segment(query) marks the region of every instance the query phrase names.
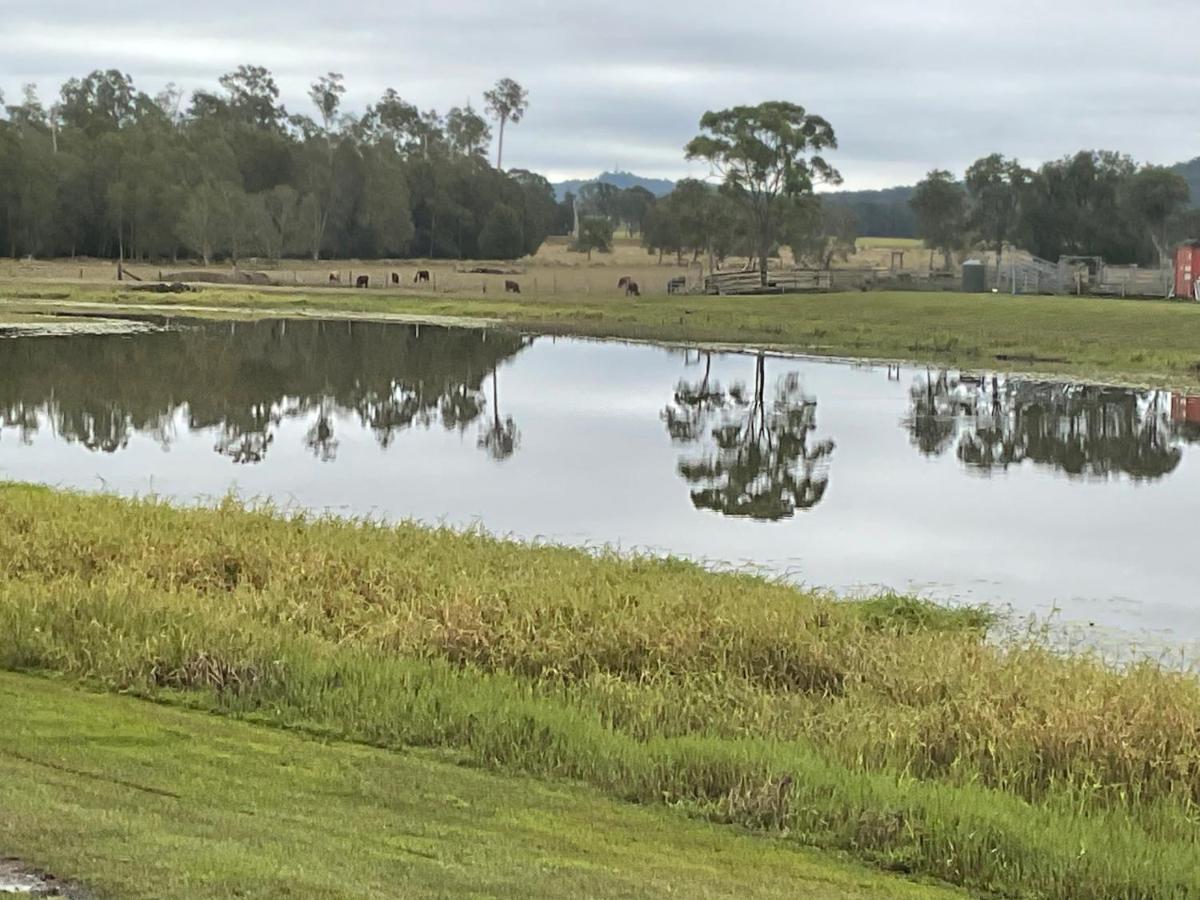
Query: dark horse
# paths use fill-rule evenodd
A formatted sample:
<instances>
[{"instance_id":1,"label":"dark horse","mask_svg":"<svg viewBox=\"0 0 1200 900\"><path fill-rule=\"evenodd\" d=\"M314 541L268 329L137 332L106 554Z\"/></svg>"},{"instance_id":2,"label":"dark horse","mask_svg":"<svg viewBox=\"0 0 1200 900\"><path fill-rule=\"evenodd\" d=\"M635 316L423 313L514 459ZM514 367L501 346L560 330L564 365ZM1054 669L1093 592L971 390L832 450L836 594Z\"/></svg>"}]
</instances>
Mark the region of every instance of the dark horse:
<instances>
[{"instance_id":1,"label":"dark horse","mask_svg":"<svg viewBox=\"0 0 1200 900\"><path fill-rule=\"evenodd\" d=\"M429 270L418 270L414 277L414 283L426 283L430 282L430 274Z\"/></svg>"},{"instance_id":2,"label":"dark horse","mask_svg":"<svg viewBox=\"0 0 1200 900\"><path fill-rule=\"evenodd\" d=\"M514 293L519 294L521 292L519 283L513 280L505 280L505 293Z\"/></svg>"},{"instance_id":3,"label":"dark horse","mask_svg":"<svg viewBox=\"0 0 1200 900\"><path fill-rule=\"evenodd\" d=\"M390 272L390 284L398 286L400 283L400 276L398 272Z\"/></svg>"},{"instance_id":4,"label":"dark horse","mask_svg":"<svg viewBox=\"0 0 1200 900\"><path fill-rule=\"evenodd\" d=\"M625 286L626 296L640 297L640 292L638 284L632 280L628 280Z\"/></svg>"},{"instance_id":5,"label":"dark horse","mask_svg":"<svg viewBox=\"0 0 1200 900\"><path fill-rule=\"evenodd\" d=\"M355 281L355 288L368 288L369 284L369 276L365 275L358 275Z\"/></svg>"}]
</instances>

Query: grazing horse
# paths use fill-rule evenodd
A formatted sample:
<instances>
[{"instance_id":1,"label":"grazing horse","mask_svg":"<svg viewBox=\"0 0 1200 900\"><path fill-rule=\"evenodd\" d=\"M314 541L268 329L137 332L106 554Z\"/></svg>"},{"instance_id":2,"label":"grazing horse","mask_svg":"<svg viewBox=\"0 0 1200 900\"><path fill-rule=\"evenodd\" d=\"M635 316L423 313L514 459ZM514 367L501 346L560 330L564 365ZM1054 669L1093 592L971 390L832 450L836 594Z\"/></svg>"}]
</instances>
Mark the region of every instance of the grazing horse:
<instances>
[{"instance_id":1,"label":"grazing horse","mask_svg":"<svg viewBox=\"0 0 1200 900\"><path fill-rule=\"evenodd\" d=\"M355 288L369 288L369 276L365 275L358 275L355 281Z\"/></svg>"},{"instance_id":2,"label":"grazing horse","mask_svg":"<svg viewBox=\"0 0 1200 900\"><path fill-rule=\"evenodd\" d=\"M621 277L618 282L618 289L625 289L633 279L627 275Z\"/></svg>"},{"instance_id":3,"label":"grazing horse","mask_svg":"<svg viewBox=\"0 0 1200 900\"><path fill-rule=\"evenodd\" d=\"M340 284L340 273L336 272L329 272L328 283L330 284Z\"/></svg>"},{"instance_id":4,"label":"grazing horse","mask_svg":"<svg viewBox=\"0 0 1200 900\"><path fill-rule=\"evenodd\" d=\"M390 272L390 284L397 286L400 284L400 276L398 272Z\"/></svg>"},{"instance_id":5,"label":"grazing horse","mask_svg":"<svg viewBox=\"0 0 1200 900\"><path fill-rule=\"evenodd\" d=\"M426 283L430 282L430 274L429 270L418 270L414 277L414 283Z\"/></svg>"},{"instance_id":6,"label":"grazing horse","mask_svg":"<svg viewBox=\"0 0 1200 900\"><path fill-rule=\"evenodd\" d=\"M629 280L625 286L626 296L640 297L640 292L638 284L634 280Z\"/></svg>"},{"instance_id":7,"label":"grazing horse","mask_svg":"<svg viewBox=\"0 0 1200 900\"><path fill-rule=\"evenodd\" d=\"M505 293L513 293L520 294L521 292L519 283L513 280L505 280Z\"/></svg>"}]
</instances>

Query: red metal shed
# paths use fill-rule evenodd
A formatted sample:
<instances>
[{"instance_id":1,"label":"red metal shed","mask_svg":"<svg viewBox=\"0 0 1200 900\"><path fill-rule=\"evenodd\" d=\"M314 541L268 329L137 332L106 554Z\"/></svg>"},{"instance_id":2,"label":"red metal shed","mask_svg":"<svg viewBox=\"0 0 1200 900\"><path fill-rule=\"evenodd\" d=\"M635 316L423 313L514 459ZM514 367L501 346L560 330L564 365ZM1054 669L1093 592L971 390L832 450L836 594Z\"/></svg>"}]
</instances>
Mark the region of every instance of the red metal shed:
<instances>
[{"instance_id":1,"label":"red metal shed","mask_svg":"<svg viewBox=\"0 0 1200 900\"><path fill-rule=\"evenodd\" d=\"M1174 293L1176 297L1196 300L1200 299L1200 241L1188 241L1178 246L1175 255L1175 266Z\"/></svg>"},{"instance_id":2,"label":"red metal shed","mask_svg":"<svg viewBox=\"0 0 1200 900\"><path fill-rule=\"evenodd\" d=\"M1175 394L1172 398L1171 409L1171 421L1176 424L1200 424L1200 397Z\"/></svg>"}]
</instances>

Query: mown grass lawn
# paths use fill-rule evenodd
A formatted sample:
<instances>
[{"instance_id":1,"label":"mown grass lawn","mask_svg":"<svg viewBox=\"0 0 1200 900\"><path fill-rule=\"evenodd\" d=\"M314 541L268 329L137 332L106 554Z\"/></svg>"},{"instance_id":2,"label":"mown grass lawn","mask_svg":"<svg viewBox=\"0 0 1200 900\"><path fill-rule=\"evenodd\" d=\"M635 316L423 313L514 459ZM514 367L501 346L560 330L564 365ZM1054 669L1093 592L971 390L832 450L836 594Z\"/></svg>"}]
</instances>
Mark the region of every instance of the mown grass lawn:
<instances>
[{"instance_id":1,"label":"mown grass lawn","mask_svg":"<svg viewBox=\"0 0 1200 900\"><path fill-rule=\"evenodd\" d=\"M870 357L991 370L1034 372L1127 383L1200 388L1200 304L1124 299L909 292L849 293L750 297L649 297L635 300L586 294L537 298L345 290L210 288L179 295L146 294L110 287L11 282L0 285L0 314L38 308L68 308L77 302L173 309L237 310L277 315L362 313L403 317L436 316L486 320L533 331L606 337L748 345L821 355Z\"/></svg>"},{"instance_id":2,"label":"mown grass lawn","mask_svg":"<svg viewBox=\"0 0 1200 900\"><path fill-rule=\"evenodd\" d=\"M393 752L318 740L128 698L89 694L46 679L0 673L0 855L13 854L83 886L92 895L117 898L338 897L716 897L922 898L956 897L949 889L914 884L812 851L608 800L577 787L479 772L431 752Z\"/></svg>"}]
</instances>

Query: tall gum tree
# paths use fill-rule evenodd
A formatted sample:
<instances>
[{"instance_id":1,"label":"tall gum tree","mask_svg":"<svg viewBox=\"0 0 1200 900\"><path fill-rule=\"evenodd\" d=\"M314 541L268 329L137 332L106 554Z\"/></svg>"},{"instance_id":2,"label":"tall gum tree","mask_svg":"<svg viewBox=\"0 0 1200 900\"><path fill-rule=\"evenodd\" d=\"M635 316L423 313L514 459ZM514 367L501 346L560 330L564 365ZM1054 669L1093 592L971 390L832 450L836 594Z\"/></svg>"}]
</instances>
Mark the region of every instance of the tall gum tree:
<instances>
[{"instance_id":1,"label":"tall gum tree","mask_svg":"<svg viewBox=\"0 0 1200 900\"><path fill-rule=\"evenodd\" d=\"M496 119L499 125L498 133L497 168L502 171L502 161L505 127L507 123L519 124L528 107L528 93L520 84L510 78L503 78L497 82L494 88L484 93L487 109Z\"/></svg>"},{"instance_id":2,"label":"tall gum tree","mask_svg":"<svg viewBox=\"0 0 1200 900\"><path fill-rule=\"evenodd\" d=\"M824 150L837 148L833 126L822 117L807 113L803 106L783 101L770 101L754 106L738 106L723 110L706 112L699 122L702 133L687 143L686 152L688 160L704 159L723 180L724 190L742 206L754 228L761 286L768 285L767 259L790 207L812 194L816 183L841 184L841 176L819 153Z\"/></svg>"}]
</instances>

